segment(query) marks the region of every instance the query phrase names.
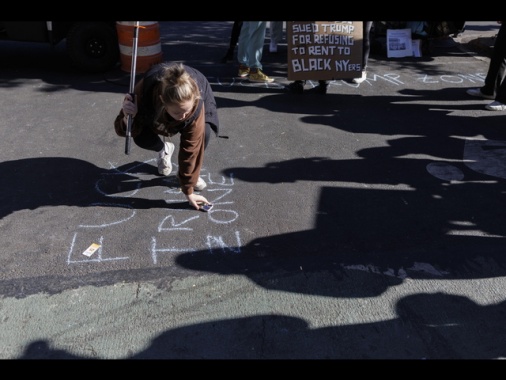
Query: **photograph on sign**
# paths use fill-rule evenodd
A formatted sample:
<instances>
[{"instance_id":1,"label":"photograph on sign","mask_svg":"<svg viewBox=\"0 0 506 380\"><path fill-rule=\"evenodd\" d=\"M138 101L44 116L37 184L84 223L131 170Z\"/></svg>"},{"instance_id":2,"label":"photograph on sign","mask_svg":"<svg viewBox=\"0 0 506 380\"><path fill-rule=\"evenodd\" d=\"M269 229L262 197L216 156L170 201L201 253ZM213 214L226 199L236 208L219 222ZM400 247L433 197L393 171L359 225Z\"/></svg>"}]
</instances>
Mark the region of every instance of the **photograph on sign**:
<instances>
[{"instance_id":1,"label":"photograph on sign","mask_svg":"<svg viewBox=\"0 0 506 380\"><path fill-rule=\"evenodd\" d=\"M363 21L287 21L286 26L288 49L288 80L323 80L348 79L360 77L362 72L363 28Z\"/></svg>"},{"instance_id":2,"label":"photograph on sign","mask_svg":"<svg viewBox=\"0 0 506 380\"><path fill-rule=\"evenodd\" d=\"M408 28L406 29L387 29L387 58L408 57L413 56L412 39L412 30Z\"/></svg>"}]
</instances>

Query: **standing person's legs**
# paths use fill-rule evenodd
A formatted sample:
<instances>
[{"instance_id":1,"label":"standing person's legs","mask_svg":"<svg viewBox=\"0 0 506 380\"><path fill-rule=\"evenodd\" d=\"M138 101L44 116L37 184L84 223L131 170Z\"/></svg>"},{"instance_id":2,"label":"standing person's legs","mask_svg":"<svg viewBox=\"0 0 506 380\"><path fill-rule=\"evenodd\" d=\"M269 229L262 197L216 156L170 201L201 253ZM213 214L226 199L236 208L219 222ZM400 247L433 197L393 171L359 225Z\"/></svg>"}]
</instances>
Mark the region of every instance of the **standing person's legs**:
<instances>
[{"instance_id":1,"label":"standing person's legs","mask_svg":"<svg viewBox=\"0 0 506 380\"><path fill-rule=\"evenodd\" d=\"M368 63L368 61L370 53L370 45L371 47L370 38L370 32L372 27L373 21L364 21L363 24L363 50L362 71L366 71Z\"/></svg>"},{"instance_id":2,"label":"standing person's legs","mask_svg":"<svg viewBox=\"0 0 506 380\"><path fill-rule=\"evenodd\" d=\"M245 52L244 57L247 62L247 69L243 66L239 68L240 75L244 77L248 76L249 82L266 83L271 83L275 80L269 77L262 72L262 65L261 61L263 52L267 22L265 21L251 21L249 22L243 22L239 44L239 48L241 48L243 33L245 33L245 25L248 24L247 30L248 34L247 40L245 42L248 46L244 46ZM244 70L247 70L247 75L241 75Z\"/></svg>"},{"instance_id":3,"label":"standing person's legs","mask_svg":"<svg viewBox=\"0 0 506 380\"><path fill-rule=\"evenodd\" d=\"M240 32L238 42L238 50L237 57L239 64L239 77L248 77L250 70L249 62L248 51L250 44L251 24L253 23L247 21L243 21Z\"/></svg>"},{"instance_id":4,"label":"standing person's legs","mask_svg":"<svg viewBox=\"0 0 506 380\"><path fill-rule=\"evenodd\" d=\"M486 109L494 111L506 111L506 78L504 78L501 84L498 88L496 92L495 101L485 106Z\"/></svg>"},{"instance_id":5,"label":"standing person's legs","mask_svg":"<svg viewBox=\"0 0 506 380\"><path fill-rule=\"evenodd\" d=\"M495 42L493 56L495 64L494 68L497 72L495 82L490 77L490 83L494 83L495 87L495 100L486 106L486 109L494 111L506 111L506 78L505 74L506 66L506 25L502 24ZM484 92L483 87L481 92Z\"/></svg>"},{"instance_id":6,"label":"standing person's legs","mask_svg":"<svg viewBox=\"0 0 506 380\"><path fill-rule=\"evenodd\" d=\"M503 80L506 73L506 24L501 24L500 28L495 41L493 51L484 85L481 89L482 93L489 95L494 95L499 88Z\"/></svg>"},{"instance_id":7,"label":"standing person's legs","mask_svg":"<svg viewBox=\"0 0 506 380\"><path fill-rule=\"evenodd\" d=\"M370 51L370 32L372 25L372 21L362 21L363 29L363 39L362 66L362 70L361 77L355 78L351 81L358 84L366 80L367 74L366 69L367 71L367 67Z\"/></svg>"},{"instance_id":8,"label":"standing person's legs","mask_svg":"<svg viewBox=\"0 0 506 380\"><path fill-rule=\"evenodd\" d=\"M261 70L262 66L261 61L263 53L263 48L265 40L265 36L267 23L266 21L252 21L247 23L250 24L249 31L249 43L247 47L248 65L251 69L257 69Z\"/></svg>"}]
</instances>

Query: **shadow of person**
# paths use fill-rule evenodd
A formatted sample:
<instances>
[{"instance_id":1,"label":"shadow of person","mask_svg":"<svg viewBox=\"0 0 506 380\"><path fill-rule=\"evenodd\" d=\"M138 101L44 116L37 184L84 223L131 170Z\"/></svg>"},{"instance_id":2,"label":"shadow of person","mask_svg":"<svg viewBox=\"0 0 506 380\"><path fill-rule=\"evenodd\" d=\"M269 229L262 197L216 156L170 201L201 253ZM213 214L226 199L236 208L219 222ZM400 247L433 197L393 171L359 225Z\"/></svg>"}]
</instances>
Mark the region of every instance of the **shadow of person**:
<instances>
[{"instance_id":1,"label":"shadow of person","mask_svg":"<svg viewBox=\"0 0 506 380\"><path fill-rule=\"evenodd\" d=\"M363 323L335 324L318 328L312 327L308 321L298 317L273 313L238 318L220 319L203 323L187 324L181 327L165 330L152 339L149 345L142 351L130 353L125 359L136 360L163 359L354 359L495 359L505 356L504 328L505 302L482 306L465 297L440 293L430 294L413 294L402 298L395 304L396 318ZM50 347L47 341L39 340L30 343L18 359L102 359L96 356L77 356L67 351Z\"/></svg>"},{"instance_id":2,"label":"shadow of person","mask_svg":"<svg viewBox=\"0 0 506 380\"><path fill-rule=\"evenodd\" d=\"M43 340L38 340L30 343L26 348L22 355L19 359L26 360L79 360L94 359L72 354L68 351L55 349L51 348L47 341Z\"/></svg>"},{"instance_id":3,"label":"shadow of person","mask_svg":"<svg viewBox=\"0 0 506 380\"><path fill-rule=\"evenodd\" d=\"M400 299L396 306L396 311L400 319L411 326L424 341L430 342L432 358L447 359L496 359L506 356L506 343L504 339L506 329L503 322L506 315L506 302L486 305L481 305L474 302L467 297L440 293L432 294L414 294Z\"/></svg>"},{"instance_id":4,"label":"shadow of person","mask_svg":"<svg viewBox=\"0 0 506 380\"><path fill-rule=\"evenodd\" d=\"M110 203L112 197L117 203L134 208L169 207L164 200L154 200L132 197L133 192L141 188L157 186L161 186L177 188L177 181L175 176L150 178L157 173L155 166L145 163L133 162L117 168L105 169L79 159L60 157L47 157L43 158L31 158L0 162L0 176L3 180L0 189L0 219L16 211L29 209L33 210L43 206L57 206L61 205L85 207L98 203ZM170 203L170 208L180 208L186 206L182 203Z\"/></svg>"}]
</instances>

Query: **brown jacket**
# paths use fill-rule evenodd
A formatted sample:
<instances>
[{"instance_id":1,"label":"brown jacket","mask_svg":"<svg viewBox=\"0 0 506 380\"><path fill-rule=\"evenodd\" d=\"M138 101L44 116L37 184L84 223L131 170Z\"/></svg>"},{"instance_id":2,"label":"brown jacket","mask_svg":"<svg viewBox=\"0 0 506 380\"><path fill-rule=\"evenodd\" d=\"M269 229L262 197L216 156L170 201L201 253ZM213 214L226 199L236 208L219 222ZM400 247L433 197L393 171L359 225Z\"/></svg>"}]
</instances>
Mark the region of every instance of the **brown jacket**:
<instances>
[{"instance_id":1,"label":"brown jacket","mask_svg":"<svg viewBox=\"0 0 506 380\"><path fill-rule=\"evenodd\" d=\"M165 136L173 136L180 132L180 144L178 156L178 171L177 176L180 182L182 192L187 195L192 194L199 177L204 158L205 138L205 124L208 123L217 135L219 128L219 123L215 99L209 83L203 74L194 68L185 65L185 68L198 85L201 93L201 98L190 116L183 122L176 121L164 112L161 120L155 120L156 111L162 106L159 99L157 87L159 83L157 77L161 72L162 66L169 63L153 66L135 86L135 93L137 102L138 112L133 120L131 133L133 138L139 135L143 128L150 128L154 133ZM124 115L122 108L114 123L116 133L122 137L126 136L126 126L123 121Z\"/></svg>"}]
</instances>

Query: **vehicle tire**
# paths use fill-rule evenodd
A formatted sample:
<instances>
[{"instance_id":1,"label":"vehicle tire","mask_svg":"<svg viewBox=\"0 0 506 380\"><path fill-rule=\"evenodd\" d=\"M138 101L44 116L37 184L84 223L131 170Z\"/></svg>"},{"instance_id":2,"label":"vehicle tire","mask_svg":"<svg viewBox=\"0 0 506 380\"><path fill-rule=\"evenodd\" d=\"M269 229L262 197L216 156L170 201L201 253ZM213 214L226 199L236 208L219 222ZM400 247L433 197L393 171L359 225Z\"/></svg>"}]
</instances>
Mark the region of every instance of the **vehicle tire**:
<instances>
[{"instance_id":1,"label":"vehicle tire","mask_svg":"<svg viewBox=\"0 0 506 380\"><path fill-rule=\"evenodd\" d=\"M66 46L68 54L73 65L80 70L93 73L104 72L113 68L117 65L120 56L119 51L118 39L115 27L106 22L76 22L70 29L67 35Z\"/></svg>"}]
</instances>

